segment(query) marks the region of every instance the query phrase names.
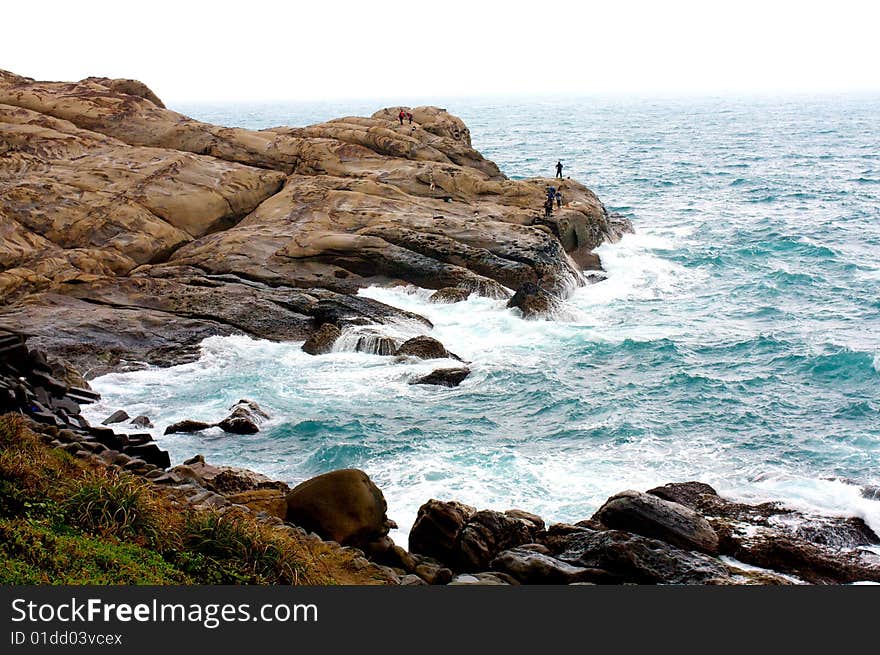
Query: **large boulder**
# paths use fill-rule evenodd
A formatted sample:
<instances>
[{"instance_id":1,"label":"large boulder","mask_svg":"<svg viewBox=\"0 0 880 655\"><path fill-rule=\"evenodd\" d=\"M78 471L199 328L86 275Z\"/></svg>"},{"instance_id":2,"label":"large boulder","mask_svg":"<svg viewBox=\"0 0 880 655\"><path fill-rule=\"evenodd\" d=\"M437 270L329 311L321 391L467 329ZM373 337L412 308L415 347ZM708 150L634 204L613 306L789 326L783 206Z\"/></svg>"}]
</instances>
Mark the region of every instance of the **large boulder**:
<instances>
[{"instance_id":1,"label":"large boulder","mask_svg":"<svg viewBox=\"0 0 880 655\"><path fill-rule=\"evenodd\" d=\"M707 520L693 510L680 504L662 499L656 496L636 491L628 490L611 497L599 509L592 518L610 528L621 530L659 539L681 548L697 550L712 554L718 554L719 541L718 536Z\"/></svg>"},{"instance_id":2,"label":"large boulder","mask_svg":"<svg viewBox=\"0 0 880 655\"><path fill-rule=\"evenodd\" d=\"M331 472L309 479L292 489L287 496L287 521L317 533L323 537L346 545L363 546L383 538L393 524L386 516L387 505L382 492L363 471L356 469L344 469Z\"/></svg>"}]
</instances>

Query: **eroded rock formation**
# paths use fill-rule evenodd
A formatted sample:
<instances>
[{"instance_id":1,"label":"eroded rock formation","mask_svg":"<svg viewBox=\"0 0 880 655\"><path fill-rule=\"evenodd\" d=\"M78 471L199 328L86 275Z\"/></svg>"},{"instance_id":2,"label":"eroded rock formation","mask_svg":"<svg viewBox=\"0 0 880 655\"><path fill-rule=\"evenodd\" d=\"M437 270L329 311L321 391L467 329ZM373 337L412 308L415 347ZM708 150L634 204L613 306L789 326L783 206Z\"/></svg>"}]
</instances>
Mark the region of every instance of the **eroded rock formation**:
<instances>
[{"instance_id":1,"label":"eroded rock formation","mask_svg":"<svg viewBox=\"0 0 880 655\"><path fill-rule=\"evenodd\" d=\"M281 127L260 131L209 125L167 109L151 90L140 82L93 77L76 83L40 82L0 70L0 304L0 325L30 333L33 343L95 375L136 362L167 364L194 358L197 345L205 336L242 333L269 339L303 339L326 322L338 326L418 318L349 294L372 283L406 283L502 298L529 282L559 296L583 282L579 270L597 266L591 251L603 241L616 239L628 225L608 213L595 195L574 180L564 181L566 204L548 220L539 217L547 179L511 180L473 148L468 128L460 119L437 107L413 107L414 124L399 125L395 109L380 110L370 117L347 117L304 128Z\"/></svg>"}]
</instances>

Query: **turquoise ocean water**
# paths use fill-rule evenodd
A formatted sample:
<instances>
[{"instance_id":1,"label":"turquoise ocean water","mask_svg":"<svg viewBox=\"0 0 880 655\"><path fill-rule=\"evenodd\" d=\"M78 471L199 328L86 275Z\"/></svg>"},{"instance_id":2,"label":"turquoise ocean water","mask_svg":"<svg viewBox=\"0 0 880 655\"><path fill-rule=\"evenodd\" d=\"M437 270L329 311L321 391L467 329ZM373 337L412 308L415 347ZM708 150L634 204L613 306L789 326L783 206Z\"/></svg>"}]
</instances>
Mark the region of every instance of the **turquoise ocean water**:
<instances>
[{"instance_id":1,"label":"turquoise ocean water","mask_svg":"<svg viewBox=\"0 0 880 655\"><path fill-rule=\"evenodd\" d=\"M578 290L568 304L568 321L522 321L500 301L474 298L463 304L435 307L422 289L366 289L364 295L425 315L437 325L432 335L473 364L473 374L457 390L408 386L407 379L437 363L395 364L392 359L343 351L316 358L300 352L299 343L278 344L237 337L207 339L201 361L168 369L109 375L94 381L104 400L87 414L99 420L118 407L153 417L159 441L177 462L201 452L213 463L247 466L292 483L341 466L364 468L384 491L402 540L420 504L432 497L501 509L517 506L558 522L586 519L612 492L698 478L735 497L752 500L781 499L801 509L861 516L880 531L880 501L864 497L862 488L880 483L880 97L773 98L451 101L440 103L471 126L474 145L512 177L551 175L559 157L567 173L592 187L609 208L630 216L638 232L600 250L609 280ZM210 122L256 128L308 124L346 115L367 115L387 104L380 101L300 105L173 106L177 110ZM199 435L160 435L166 424L184 418L216 420L241 396L257 400L274 418L259 435L238 437L211 430ZM417 332L411 325L393 327L401 336Z\"/></svg>"}]
</instances>

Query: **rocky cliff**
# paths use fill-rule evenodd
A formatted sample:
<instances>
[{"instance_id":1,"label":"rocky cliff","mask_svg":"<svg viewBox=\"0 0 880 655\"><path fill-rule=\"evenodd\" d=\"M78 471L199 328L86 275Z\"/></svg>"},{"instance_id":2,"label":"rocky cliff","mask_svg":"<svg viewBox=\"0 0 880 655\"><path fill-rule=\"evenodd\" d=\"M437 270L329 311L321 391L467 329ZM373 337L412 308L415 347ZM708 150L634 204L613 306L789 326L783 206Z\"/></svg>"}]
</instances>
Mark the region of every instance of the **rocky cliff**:
<instances>
[{"instance_id":1,"label":"rocky cliff","mask_svg":"<svg viewBox=\"0 0 880 655\"><path fill-rule=\"evenodd\" d=\"M91 78L75 83L40 82L0 70L0 326L29 333L33 343L95 375L126 360L165 364L192 358L199 341L212 334L244 333L270 339L304 339L329 315L343 314L373 323L398 316L394 309L350 295L373 283L409 283L428 288L456 287L491 297L505 297L525 283L533 283L560 297L583 282L579 270L599 267L592 250L604 240L616 240L629 225L609 215L595 194L574 180L564 180L565 204L548 219L540 216L547 179L511 180L472 147L469 130L460 119L436 107L411 108L414 123L398 124L397 109L382 109L370 117L347 117L304 128L282 127L259 131L208 125L167 109L151 90L138 81Z\"/></svg>"}]
</instances>

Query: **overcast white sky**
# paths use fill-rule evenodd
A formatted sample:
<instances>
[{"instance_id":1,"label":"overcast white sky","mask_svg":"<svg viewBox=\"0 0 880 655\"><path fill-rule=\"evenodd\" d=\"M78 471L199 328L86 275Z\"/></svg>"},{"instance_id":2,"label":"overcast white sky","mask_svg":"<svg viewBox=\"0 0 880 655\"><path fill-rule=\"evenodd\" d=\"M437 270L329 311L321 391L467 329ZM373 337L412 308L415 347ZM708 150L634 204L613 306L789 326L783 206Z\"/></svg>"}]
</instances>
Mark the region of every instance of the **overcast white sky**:
<instances>
[{"instance_id":1,"label":"overcast white sky","mask_svg":"<svg viewBox=\"0 0 880 655\"><path fill-rule=\"evenodd\" d=\"M183 0L31 2L4 2L0 10L0 68L40 79L75 80L91 75L140 78L167 102L230 100L248 101L529 94L570 95L633 94L643 95L857 91L880 91L880 0L826 2L678 0L649 2L637 0L496 2L461 0L268 2L261 0L187 2Z\"/></svg>"}]
</instances>

